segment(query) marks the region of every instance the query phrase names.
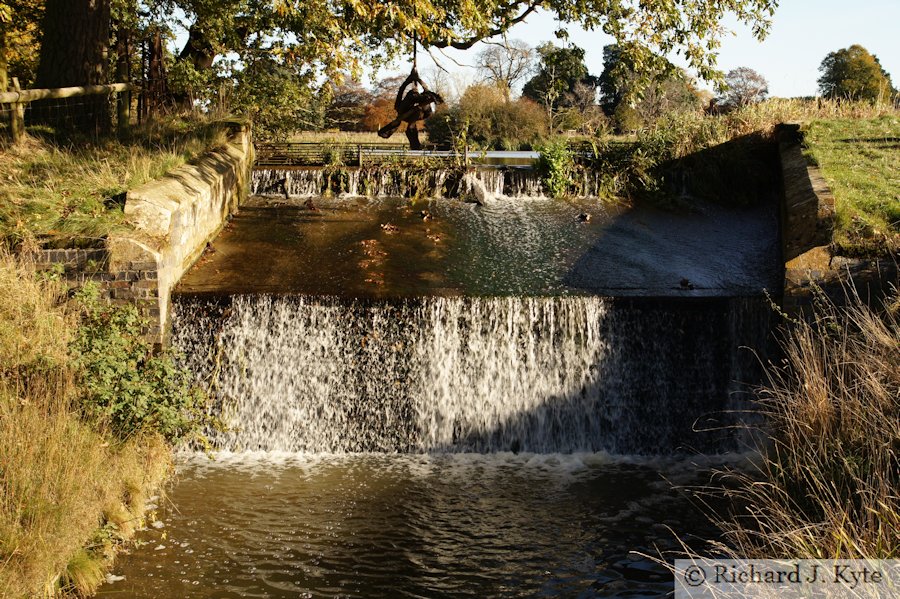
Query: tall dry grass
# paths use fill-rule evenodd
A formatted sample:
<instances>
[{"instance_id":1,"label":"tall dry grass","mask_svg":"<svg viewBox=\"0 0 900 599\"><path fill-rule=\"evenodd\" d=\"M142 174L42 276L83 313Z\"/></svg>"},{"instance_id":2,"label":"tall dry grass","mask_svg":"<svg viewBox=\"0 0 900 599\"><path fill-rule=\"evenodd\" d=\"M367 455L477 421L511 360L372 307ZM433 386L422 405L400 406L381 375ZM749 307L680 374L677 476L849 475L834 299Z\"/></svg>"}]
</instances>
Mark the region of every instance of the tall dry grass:
<instances>
[{"instance_id":1,"label":"tall dry grass","mask_svg":"<svg viewBox=\"0 0 900 599\"><path fill-rule=\"evenodd\" d=\"M103 580L105 564L116 544L139 524L148 488L160 481L168 465L169 450L158 437L143 436L118 445L109 434L91 428L79 418L76 402L79 384L69 363L68 345L76 325L76 314L67 309L61 289L52 283L38 281L33 273L9 256L0 254L0 597L51 597L63 592L90 594Z\"/></svg>"},{"instance_id":2,"label":"tall dry grass","mask_svg":"<svg viewBox=\"0 0 900 599\"><path fill-rule=\"evenodd\" d=\"M720 522L727 540L719 549L735 557L752 558L884 559L900 557L900 297L895 292L887 310L878 313L855 298L848 307L837 307L822 299L814 321L795 325L784 342L785 363L773 371L761 404L770 425L769 439L757 472L738 475L737 488L731 498L738 509Z\"/></svg>"},{"instance_id":3,"label":"tall dry grass","mask_svg":"<svg viewBox=\"0 0 900 599\"><path fill-rule=\"evenodd\" d=\"M777 125L784 123L806 123L817 120L842 119L871 119L889 115L900 115L900 109L889 103L874 103L862 101L842 101L823 99L788 99L774 98L759 103L746 106L722 115L708 115L701 112L677 112L666 114L638 134L637 140L647 153L665 159L681 158L687 155L734 139L756 134L771 135Z\"/></svg>"}]
</instances>

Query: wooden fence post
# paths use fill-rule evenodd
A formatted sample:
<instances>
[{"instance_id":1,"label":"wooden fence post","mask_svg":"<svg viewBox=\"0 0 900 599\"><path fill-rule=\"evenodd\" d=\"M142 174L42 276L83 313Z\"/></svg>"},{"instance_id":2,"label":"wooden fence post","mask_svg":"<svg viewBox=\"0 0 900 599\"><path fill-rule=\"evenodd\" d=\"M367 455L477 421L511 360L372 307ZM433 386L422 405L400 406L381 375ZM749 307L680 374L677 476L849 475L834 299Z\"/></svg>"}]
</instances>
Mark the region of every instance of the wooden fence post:
<instances>
[{"instance_id":1,"label":"wooden fence post","mask_svg":"<svg viewBox=\"0 0 900 599\"><path fill-rule=\"evenodd\" d=\"M115 48L117 57L116 62L116 80L120 82L130 81L130 64L128 52L128 41L127 34L123 33L124 28L121 23L117 23L116 42ZM117 133L120 137L126 134L130 125L130 117L131 95L130 90L118 92L116 97L117 105Z\"/></svg>"},{"instance_id":2,"label":"wooden fence post","mask_svg":"<svg viewBox=\"0 0 900 599\"><path fill-rule=\"evenodd\" d=\"M117 132L119 136L124 136L128 131L130 124L130 92L126 91L117 93Z\"/></svg>"},{"instance_id":3,"label":"wooden fence post","mask_svg":"<svg viewBox=\"0 0 900 599\"><path fill-rule=\"evenodd\" d=\"M12 139L15 144L23 139L25 134L24 112L26 104L19 102L11 104L11 115L10 120ZM14 92L22 91L17 77L12 77L12 87Z\"/></svg>"}]
</instances>

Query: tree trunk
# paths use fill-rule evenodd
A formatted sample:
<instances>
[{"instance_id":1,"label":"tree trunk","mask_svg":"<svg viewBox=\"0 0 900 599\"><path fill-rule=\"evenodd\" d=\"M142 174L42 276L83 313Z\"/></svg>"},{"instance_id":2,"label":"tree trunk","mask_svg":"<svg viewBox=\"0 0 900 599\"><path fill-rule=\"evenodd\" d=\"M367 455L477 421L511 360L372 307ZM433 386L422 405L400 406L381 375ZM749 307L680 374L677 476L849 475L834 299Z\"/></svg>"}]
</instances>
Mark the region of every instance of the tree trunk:
<instances>
[{"instance_id":1,"label":"tree trunk","mask_svg":"<svg viewBox=\"0 0 900 599\"><path fill-rule=\"evenodd\" d=\"M47 0L43 24L43 39L35 88L53 88L74 86L107 84L108 49L110 38L110 0ZM74 98L67 102L32 106L32 120L60 128L94 134L107 130L110 122L109 98L105 96Z\"/></svg>"},{"instance_id":2,"label":"tree trunk","mask_svg":"<svg viewBox=\"0 0 900 599\"><path fill-rule=\"evenodd\" d=\"M172 100L168 85L165 63L165 56L161 33L158 28L154 28L148 43L147 70L144 76L146 84L145 99L148 115L154 116L167 109L171 105Z\"/></svg>"},{"instance_id":3,"label":"tree trunk","mask_svg":"<svg viewBox=\"0 0 900 599\"><path fill-rule=\"evenodd\" d=\"M8 78L8 52L6 26L2 23L0 23L0 93L7 91L9 83Z\"/></svg>"}]
</instances>

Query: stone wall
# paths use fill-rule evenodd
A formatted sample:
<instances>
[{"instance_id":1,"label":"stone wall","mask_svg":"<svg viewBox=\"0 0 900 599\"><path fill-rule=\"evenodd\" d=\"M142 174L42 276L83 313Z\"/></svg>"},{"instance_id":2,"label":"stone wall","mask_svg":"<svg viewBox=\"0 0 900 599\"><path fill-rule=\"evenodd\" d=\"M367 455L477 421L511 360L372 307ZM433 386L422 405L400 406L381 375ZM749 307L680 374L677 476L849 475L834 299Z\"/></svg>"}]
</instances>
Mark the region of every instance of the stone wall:
<instances>
[{"instance_id":1,"label":"stone wall","mask_svg":"<svg viewBox=\"0 0 900 599\"><path fill-rule=\"evenodd\" d=\"M802 135L799 124L780 125L777 135L784 195L782 222L782 245L784 260L788 262L812 250L829 245L832 238L834 214L834 198L818 168L809 164L802 151Z\"/></svg>"},{"instance_id":2,"label":"stone wall","mask_svg":"<svg viewBox=\"0 0 900 599\"><path fill-rule=\"evenodd\" d=\"M777 134L784 192L781 223L782 245L785 267L783 308L790 316L799 316L810 308L817 294L821 292L837 304L846 303L848 293L857 293L863 301L870 303L885 295L890 287L898 284L897 263L890 259L855 259L832 255L831 247L835 209L835 199L819 169L808 163L802 152L803 137L799 125L780 125Z\"/></svg>"},{"instance_id":3,"label":"stone wall","mask_svg":"<svg viewBox=\"0 0 900 599\"><path fill-rule=\"evenodd\" d=\"M170 296L173 288L248 195L250 175L253 163L253 148L249 126L234 122L228 144L190 164L177 168L161 179L128 191L124 211L131 230L109 236L104 248L48 250L36 251L31 258L38 269L55 271L74 288L92 280L97 284L103 297L115 303L134 303L149 323L146 333L155 343L165 343L168 327Z\"/></svg>"}]
</instances>

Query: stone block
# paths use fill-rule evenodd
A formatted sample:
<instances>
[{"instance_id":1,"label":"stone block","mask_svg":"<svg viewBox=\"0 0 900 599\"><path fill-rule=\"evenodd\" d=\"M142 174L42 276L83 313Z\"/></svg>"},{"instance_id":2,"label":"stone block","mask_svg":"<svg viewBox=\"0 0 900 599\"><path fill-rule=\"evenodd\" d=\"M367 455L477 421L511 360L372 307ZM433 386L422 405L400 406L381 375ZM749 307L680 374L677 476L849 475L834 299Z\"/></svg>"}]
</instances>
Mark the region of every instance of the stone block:
<instances>
[{"instance_id":1,"label":"stone block","mask_svg":"<svg viewBox=\"0 0 900 599\"><path fill-rule=\"evenodd\" d=\"M130 264L130 269L136 271L153 271L157 270L158 266L157 261L142 261L140 262L134 262Z\"/></svg>"}]
</instances>

